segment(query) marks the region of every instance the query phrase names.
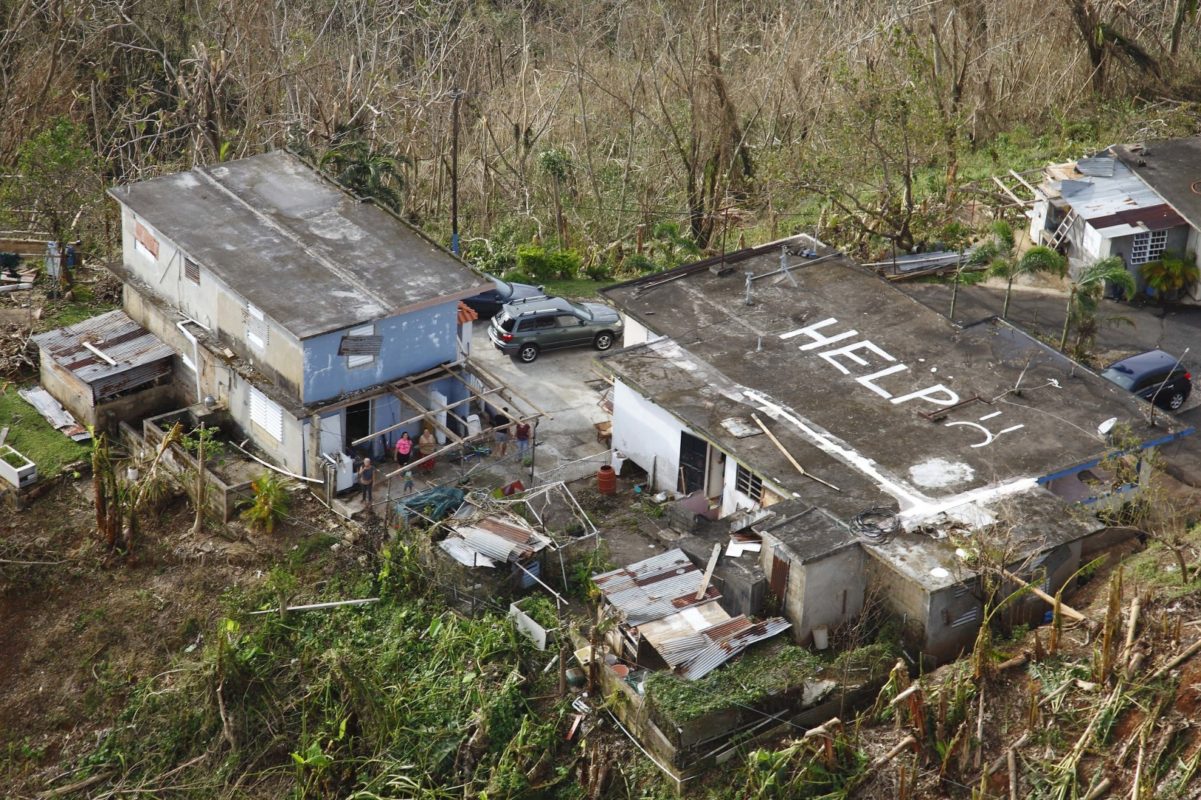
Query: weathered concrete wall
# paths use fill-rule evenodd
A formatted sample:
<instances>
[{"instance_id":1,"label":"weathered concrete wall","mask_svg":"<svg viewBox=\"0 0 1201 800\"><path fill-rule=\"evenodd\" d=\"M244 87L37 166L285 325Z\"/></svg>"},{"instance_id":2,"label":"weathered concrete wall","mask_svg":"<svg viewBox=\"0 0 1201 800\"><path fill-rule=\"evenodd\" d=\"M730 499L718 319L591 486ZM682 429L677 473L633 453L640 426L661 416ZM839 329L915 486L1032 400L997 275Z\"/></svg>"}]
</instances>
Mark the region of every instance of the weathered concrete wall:
<instances>
[{"instance_id":1,"label":"weathered concrete wall","mask_svg":"<svg viewBox=\"0 0 1201 800\"><path fill-rule=\"evenodd\" d=\"M624 321L624 332L622 338L622 345L625 347L630 347L650 341L652 341L662 338L660 335L652 331L646 327L639 321L627 314L621 314Z\"/></svg>"},{"instance_id":2,"label":"weathered concrete wall","mask_svg":"<svg viewBox=\"0 0 1201 800\"><path fill-rule=\"evenodd\" d=\"M177 408L184 403L176 385L168 382L159 385L147 387L136 392L113 399L104 400L96 410L96 430L115 431L120 422L132 422Z\"/></svg>"},{"instance_id":3,"label":"weathered concrete wall","mask_svg":"<svg viewBox=\"0 0 1201 800\"><path fill-rule=\"evenodd\" d=\"M798 641L808 643L816 626L825 625L832 628L855 619L863 609L867 583L866 558L860 546L852 546L819 560L805 564L798 569L795 561L790 574L790 593L794 591L793 581L800 583L796 588L803 598L802 614L793 621L793 636Z\"/></svg>"},{"instance_id":4,"label":"weathered concrete wall","mask_svg":"<svg viewBox=\"0 0 1201 800\"><path fill-rule=\"evenodd\" d=\"M162 232L154 230L130 211L122 208L123 261L125 268L149 287L157 301L202 324L241 357L253 364L281 388L299 400L303 374L303 355L298 340L264 315L265 346L261 348L251 345L246 336L248 315L247 302L199 263L200 280L199 285L185 276L184 268L185 254ZM158 243L157 257L135 243L135 228L140 224L146 228ZM186 351L169 341L178 352ZM166 341L164 334L154 332ZM190 358L190 344L186 350Z\"/></svg>"},{"instance_id":5,"label":"weathered concrete wall","mask_svg":"<svg viewBox=\"0 0 1201 800\"><path fill-rule=\"evenodd\" d=\"M303 344L303 401L311 404L425 371L440 364L454 362L458 356L458 342L457 301L455 301L374 322L374 334L383 337L380 354L370 363L354 367L349 366L349 357L337 355L342 338L349 329L307 339Z\"/></svg>"},{"instance_id":6,"label":"weathered concrete wall","mask_svg":"<svg viewBox=\"0 0 1201 800\"><path fill-rule=\"evenodd\" d=\"M217 334L220 341L266 376L277 386L293 398L300 402L304 370L303 350L299 341L290 333L259 311L262 321L252 315L249 304L233 290L222 285L217 292ZM253 325L257 329L259 340L265 340L262 347L248 339L248 332Z\"/></svg>"},{"instance_id":7,"label":"weathered concrete wall","mask_svg":"<svg viewBox=\"0 0 1201 800\"><path fill-rule=\"evenodd\" d=\"M882 598L889 609L902 619L905 638L911 641L924 641L926 622L929 616L929 596L923 587L894 570L888 562L876 556L872 547L865 545L867 579L868 585Z\"/></svg>"},{"instance_id":8,"label":"weathered concrete wall","mask_svg":"<svg viewBox=\"0 0 1201 800\"><path fill-rule=\"evenodd\" d=\"M40 382L50 395L57 400L83 425L94 425L96 421L95 410L93 406L91 389L57 364L45 350L40 352Z\"/></svg>"},{"instance_id":9,"label":"weathered concrete wall","mask_svg":"<svg viewBox=\"0 0 1201 800\"><path fill-rule=\"evenodd\" d=\"M680 435L685 429L679 420L645 398L634 389L619 380L614 384L612 441L614 449L621 452L649 473L654 470L649 482L654 489L675 492L678 486Z\"/></svg>"}]
</instances>

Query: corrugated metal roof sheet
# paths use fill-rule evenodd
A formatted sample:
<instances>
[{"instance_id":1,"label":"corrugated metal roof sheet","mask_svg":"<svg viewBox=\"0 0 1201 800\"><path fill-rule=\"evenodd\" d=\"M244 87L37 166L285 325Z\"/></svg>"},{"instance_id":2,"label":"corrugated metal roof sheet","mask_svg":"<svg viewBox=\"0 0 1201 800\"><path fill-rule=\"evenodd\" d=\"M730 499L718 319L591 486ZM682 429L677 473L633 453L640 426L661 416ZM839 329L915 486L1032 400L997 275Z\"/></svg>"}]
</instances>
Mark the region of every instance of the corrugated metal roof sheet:
<instances>
[{"instance_id":1,"label":"corrugated metal roof sheet","mask_svg":"<svg viewBox=\"0 0 1201 800\"><path fill-rule=\"evenodd\" d=\"M477 520L465 521L452 525L446 541L462 542L462 546L493 560L503 562L523 560L551 545L550 539L526 526L520 518L507 515L494 515ZM456 553L444 546L443 549L462 563L470 564L457 557Z\"/></svg>"},{"instance_id":2,"label":"corrugated metal roof sheet","mask_svg":"<svg viewBox=\"0 0 1201 800\"><path fill-rule=\"evenodd\" d=\"M620 611L626 623L634 627L665 617L678 611L716 599L721 594L711 585L699 601L695 596L704 574L679 548L669 551L606 573L595 575L592 579L608 602Z\"/></svg>"},{"instance_id":3,"label":"corrugated metal roof sheet","mask_svg":"<svg viewBox=\"0 0 1201 800\"><path fill-rule=\"evenodd\" d=\"M97 400L153 380L169 371L171 358L176 354L172 349L132 320L122 310L115 310L69 326L33 336L35 343L59 365L93 388ZM110 364L86 347L85 342L91 345L117 363Z\"/></svg>"},{"instance_id":4,"label":"corrugated metal roof sheet","mask_svg":"<svg viewBox=\"0 0 1201 800\"><path fill-rule=\"evenodd\" d=\"M751 624L743 616L721 626L728 630L722 637L714 639L685 666L680 671L681 676L689 680L697 680L723 664L753 644L765 640L785 631L790 627L790 623L783 618L775 617ZM730 630L736 622L744 623L737 626L737 630ZM704 631L701 635L709 639L709 631Z\"/></svg>"}]
</instances>

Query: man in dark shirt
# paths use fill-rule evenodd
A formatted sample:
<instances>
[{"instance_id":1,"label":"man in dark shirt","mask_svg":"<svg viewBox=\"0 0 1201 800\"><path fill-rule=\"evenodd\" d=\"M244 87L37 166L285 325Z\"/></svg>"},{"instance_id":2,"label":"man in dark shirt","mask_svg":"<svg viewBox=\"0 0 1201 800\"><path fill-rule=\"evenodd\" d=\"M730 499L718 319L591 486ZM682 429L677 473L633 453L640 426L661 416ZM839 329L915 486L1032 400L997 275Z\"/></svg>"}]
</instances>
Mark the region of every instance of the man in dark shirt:
<instances>
[{"instance_id":1,"label":"man in dark shirt","mask_svg":"<svg viewBox=\"0 0 1201 800\"><path fill-rule=\"evenodd\" d=\"M369 457L364 459L363 463L359 470L358 479L360 485L365 506L369 513L374 513L372 508L373 502L373 487L376 473L376 469Z\"/></svg>"}]
</instances>

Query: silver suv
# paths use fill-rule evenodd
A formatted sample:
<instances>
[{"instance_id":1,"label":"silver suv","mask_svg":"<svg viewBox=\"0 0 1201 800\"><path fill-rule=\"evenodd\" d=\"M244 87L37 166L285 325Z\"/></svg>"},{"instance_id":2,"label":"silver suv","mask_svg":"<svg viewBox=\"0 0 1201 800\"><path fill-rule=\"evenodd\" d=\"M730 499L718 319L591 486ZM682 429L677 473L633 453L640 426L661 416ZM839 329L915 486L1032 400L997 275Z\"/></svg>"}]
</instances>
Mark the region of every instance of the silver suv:
<instances>
[{"instance_id":1,"label":"silver suv","mask_svg":"<svg viewBox=\"0 0 1201 800\"><path fill-rule=\"evenodd\" d=\"M488 335L497 349L523 363L534 362L541 351L558 348L590 345L601 351L608 350L622 334L623 323L618 313L609 307L598 303L576 303L560 298L533 298L506 304L492 319Z\"/></svg>"}]
</instances>

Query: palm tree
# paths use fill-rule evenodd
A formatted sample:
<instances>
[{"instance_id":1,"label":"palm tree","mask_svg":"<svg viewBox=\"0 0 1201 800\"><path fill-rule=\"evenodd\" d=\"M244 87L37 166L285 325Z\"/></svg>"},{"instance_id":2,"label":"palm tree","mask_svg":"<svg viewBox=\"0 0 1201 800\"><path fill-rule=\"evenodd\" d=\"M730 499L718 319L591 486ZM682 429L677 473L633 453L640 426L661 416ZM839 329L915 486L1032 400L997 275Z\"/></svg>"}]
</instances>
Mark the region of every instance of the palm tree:
<instances>
[{"instance_id":1,"label":"palm tree","mask_svg":"<svg viewBox=\"0 0 1201 800\"><path fill-rule=\"evenodd\" d=\"M1059 253L1045 246L1036 246L1027 251L1020 259L1015 259L1015 240L1011 226L1005 220L999 220L990 225L991 237L977 245L972 254L970 261L973 265L987 265L991 273L1006 280L1006 289L1001 317L1007 319L1014 280L1021 275L1028 275L1042 272L1063 274L1066 262Z\"/></svg>"},{"instance_id":2,"label":"palm tree","mask_svg":"<svg viewBox=\"0 0 1201 800\"><path fill-rule=\"evenodd\" d=\"M404 155L390 156L380 153L363 140L349 139L332 147L321 157L320 166L332 175L337 182L362 197L368 197L394 212L399 212L403 203L404 178L401 166L409 161Z\"/></svg>"},{"instance_id":3,"label":"palm tree","mask_svg":"<svg viewBox=\"0 0 1201 800\"><path fill-rule=\"evenodd\" d=\"M1164 253L1159 260L1146 263L1141 267L1141 274L1147 285L1154 289L1161 303L1165 306L1182 291L1196 284L1201 273L1196 263L1179 257L1173 254Z\"/></svg>"},{"instance_id":4,"label":"palm tree","mask_svg":"<svg viewBox=\"0 0 1201 800\"><path fill-rule=\"evenodd\" d=\"M1077 278L1072 280L1067 301L1066 316L1059 346L1059 350L1064 350L1071 325L1075 324L1081 327L1094 320L1105 283L1112 283L1123 289L1127 295L1132 295L1136 289L1136 282L1119 256L1112 256L1097 261L1083 269Z\"/></svg>"}]
</instances>

